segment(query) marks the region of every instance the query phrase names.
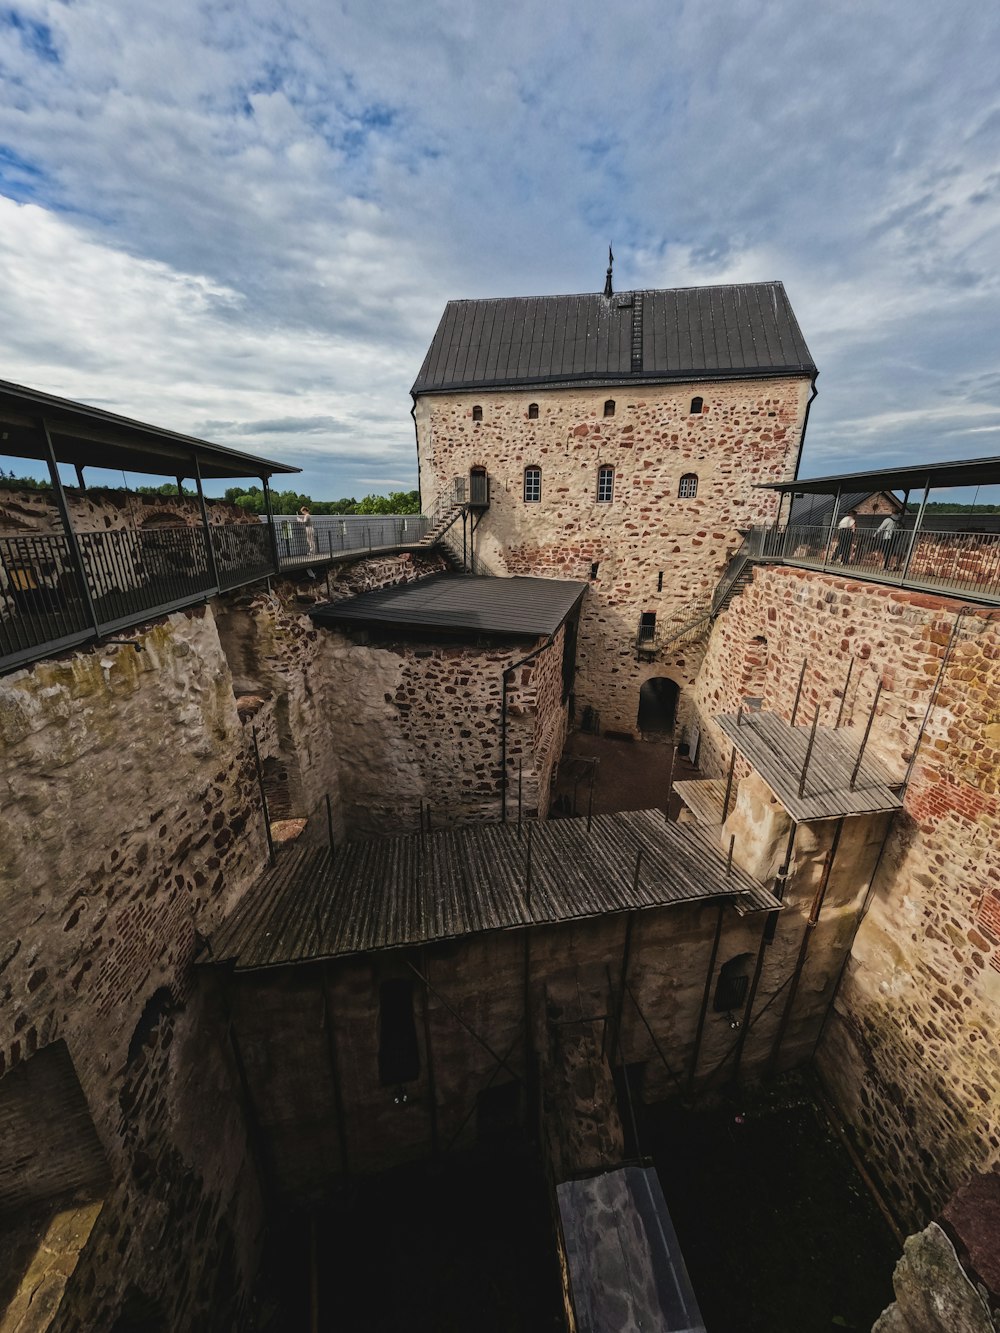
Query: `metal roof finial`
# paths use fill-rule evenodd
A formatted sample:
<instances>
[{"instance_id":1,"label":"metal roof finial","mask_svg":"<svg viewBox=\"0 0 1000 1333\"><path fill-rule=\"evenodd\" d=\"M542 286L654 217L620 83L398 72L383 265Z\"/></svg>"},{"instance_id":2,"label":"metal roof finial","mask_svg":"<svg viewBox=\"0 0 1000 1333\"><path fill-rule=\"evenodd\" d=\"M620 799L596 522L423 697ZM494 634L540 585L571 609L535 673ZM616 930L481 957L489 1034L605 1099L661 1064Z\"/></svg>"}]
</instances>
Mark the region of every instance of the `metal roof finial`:
<instances>
[{"instance_id":1,"label":"metal roof finial","mask_svg":"<svg viewBox=\"0 0 1000 1333\"><path fill-rule=\"evenodd\" d=\"M610 298L613 294L613 277L612 273L614 258L611 245L609 242L609 258L604 291L605 297Z\"/></svg>"}]
</instances>

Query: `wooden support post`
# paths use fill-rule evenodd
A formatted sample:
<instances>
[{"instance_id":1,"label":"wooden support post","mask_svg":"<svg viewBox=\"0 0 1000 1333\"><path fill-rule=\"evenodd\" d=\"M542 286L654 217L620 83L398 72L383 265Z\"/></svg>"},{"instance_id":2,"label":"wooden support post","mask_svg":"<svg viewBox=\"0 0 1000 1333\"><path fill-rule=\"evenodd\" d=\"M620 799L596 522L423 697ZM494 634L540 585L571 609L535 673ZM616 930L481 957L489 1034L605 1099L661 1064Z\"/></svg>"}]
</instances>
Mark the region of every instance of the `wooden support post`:
<instances>
[{"instance_id":1,"label":"wooden support post","mask_svg":"<svg viewBox=\"0 0 1000 1333\"><path fill-rule=\"evenodd\" d=\"M705 982L696 1030L691 1060L688 1073L687 1087L689 1095L692 1091L696 1075L711 990L721 937L725 904L724 900L719 900L717 907L717 914L715 931L706 973Z\"/></svg>"},{"instance_id":2,"label":"wooden support post","mask_svg":"<svg viewBox=\"0 0 1000 1333\"><path fill-rule=\"evenodd\" d=\"M333 1026L329 994L330 965L324 965L321 974L321 984L323 1000L323 1016L328 1058L330 1065L333 1088L338 1140L342 1174L345 1180L350 1176L345 1110L340 1076L336 1037Z\"/></svg>"},{"instance_id":3,"label":"wooden support post","mask_svg":"<svg viewBox=\"0 0 1000 1333\"><path fill-rule=\"evenodd\" d=\"M755 967L735 1047L734 1077L738 1078L747 1035L752 1022L752 1012L762 972L765 954L768 945L767 934L767 921L765 920L761 935Z\"/></svg>"},{"instance_id":4,"label":"wooden support post","mask_svg":"<svg viewBox=\"0 0 1000 1333\"><path fill-rule=\"evenodd\" d=\"M808 659L804 658L802 664L790 721L790 727L795 725L806 672L808 663Z\"/></svg>"},{"instance_id":5,"label":"wooden support post","mask_svg":"<svg viewBox=\"0 0 1000 1333\"><path fill-rule=\"evenodd\" d=\"M422 992L422 1017L427 1073L431 1147L432 1157L437 1158L440 1154L440 1149L435 1069L434 1063L429 1010L429 988L425 986ZM426 956L426 950L421 949L421 966L425 976L429 975L429 968Z\"/></svg>"},{"instance_id":6,"label":"wooden support post","mask_svg":"<svg viewBox=\"0 0 1000 1333\"><path fill-rule=\"evenodd\" d=\"M817 703L801 771L798 790L799 799L803 799L808 769L814 746L819 717L820 705Z\"/></svg>"},{"instance_id":7,"label":"wooden support post","mask_svg":"<svg viewBox=\"0 0 1000 1333\"><path fill-rule=\"evenodd\" d=\"M843 688L842 695L835 724L835 728L839 728L841 723L845 706L853 668L854 660L853 655L849 660L848 671Z\"/></svg>"},{"instance_id":8,"label":"wooden support post","mask_svg":"<svg viewBox=\"0 0 1000 1333\"><path fill-rule=\"evenodd\" d=\"M737 753L735 745L732 750L723 804L721 821L724 825L728 815L730 799L732 791Z\"/></svg>"},{"instance_id":9,"label":"wooden support post","mask_svg":"<svg viewBox=\"0 0 1000 1333\"><path fill-rule=\"evenodd\" d=\"M823 872L804 928L798 956L792 975L788 994L769 1060L769 1068L773 1071L776 1067L782 1045L790 1019L813 933L817 925L829 883L845 820L842 816L837 821L830 849L827 854Z\"/></svg>"},{"instance_id":10,"label":"wooden support post","mask_svg":"<svg viewBox=\"0 0 1000 1333\"><path fill-rule=\"evenodd\" d=\"M881 677L878 683L867 723L850 781L850 791L854 790L874 720L882 688L882 682Z\"/></svg>"},{"instance_id":11,"label":"wooden support post","mask_svg":"<svg viewBox=\"0 0 1000 1333\"><path fill-rule=\"evenodd\" d=\"M325 796L325 800L327 819L329 849L332 863L336 851L334 833L334 825L331 799L328 792Z\"/></svg>"},{"instance_id":12,"label":"wooden support post","mask_svg":"<svg viewBox=\"0 0 1000 1333\"><path fill-rule=\"evenodd\" d=\"M256 726L252 730L252 736L256 773L262 805L270 865L275 865L275 852L271 830L271 824L266 794Z\"/></svg>"}]
</instances>

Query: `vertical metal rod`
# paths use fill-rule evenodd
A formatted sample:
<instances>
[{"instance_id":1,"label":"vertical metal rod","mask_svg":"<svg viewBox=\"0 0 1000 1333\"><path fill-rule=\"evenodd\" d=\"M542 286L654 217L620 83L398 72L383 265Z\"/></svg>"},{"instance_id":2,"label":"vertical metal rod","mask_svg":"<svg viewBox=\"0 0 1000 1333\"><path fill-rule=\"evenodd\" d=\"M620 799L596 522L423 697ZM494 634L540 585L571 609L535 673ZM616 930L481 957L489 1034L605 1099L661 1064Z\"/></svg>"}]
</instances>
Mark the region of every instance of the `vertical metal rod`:
<instances>
[{"instance_id":1,"label":"vertical metal rod","mask_svg":"<svg viewBox=\"0 0 1000 1333\"><path fill-rule=\"evenodd\" d=\"M751 1024L752 1012L763 968L765 954L768 943L766 918L761 933L755 968L750 987L735 1048L734 1079L739 1077L746 1038Z\"/></svg>"},{"instance_id":2,"label":"vertical metal rod","mask_svg":"<svg viewBox=\"0 0 1000 1333\"><path fill-rule=\"evenodd\" d=\"M196 454L192 456L198 500L206 546L206 556L209 570L215 589L221 588L215 550L202 483L199 460Z\"/></svg>"},{"instance_id":3,"label":"vertical metal rod","mask_svg":"<svg viewBox=\"0 0 1000 1333\"><path fill-rule=\"evenodd\" d=\"M99 633L99 621L91 590L88 573L79 539L71 521L66 497L58 467L52 442L45 419L40 419L38 424L45 444L47 464L66 539L78 577L80 592L87 610L89 620L95 631Z\"/></svg>"},{"instance_id":4,"label":"vertical metal rod","mask_svg":"<svg viewBox=\"0 0 1000 1333\"><path fill-rule=\"evenodd\" d=\"M533 824L529 822L528 829L526 859L526 902L527 912L530 917L531 914L532 870L532 846Z\"/></svg>"},{"instance_id":5,"label":"vertical metal rod","mask_svg":"<svg viewBox=\"0 0 1000 1333\"><path fill-rule=\"evenodd\" d=\"M931 479L928 474L925 487L916 518L905 560L900 576L900 583L905 583L915 546L922 524L931 487Z\"/></svg>"},{"instance_id":6,"label":"vertical metal rod","mask_svg":"<svg viewBox=\"0 0 1000 1333\"><path fill-rule=\"evenodd\" d=\"M735 746L733 746L728 773L722 812L721 822L724 824L728 815L730 799L732 791L737 753Z\"/></svg>"},{"instance_id":7,"label":"vertical metal rod","mask_svg":"<svg viewBox=\"0 0 1000 1333\"><path fill-rule=\"evenodd\" d=\"M727 860L727 867L726 872L727 878L731 878L732 874L733 858L735 839L735 833L730 838Z\"/></svg>"},{"instance_id":8,"label":"vertical metal rod","mask_svg":"<svg viewBox=\"0 0 1000 1333\"><path fill-rule=\"evenodd\" d=\"M808 659L804 658L802 664L790 721L790 726L794 726L796 721L800 701L806 672L808 663Z\"/></svg>"},{"instance_id":9,"label":"vertical metal rod","mask_svg":"<svg viewBox=\"0 0 1000 1333\"><path fill-rule=\"evenodd\" d=\"M787 997L769 1060L769 1066L773 1070L776 1066L789 1022L813 933L817 925L829 883L845 820L843 816L837 820L830 849L827 854L821 879L816 891L804 929L798 955L791 979Z\"/></svg>"},{"instance_id":10,"label":"vertical metal rod","mask_svg":"<svg viewBox=\"0 0 1000 1333\"><path fill-rule=\"evenodd\" d=\"M676 760L678 748L676 742L671 740L671 752L667 786L667 793L665 807L666 818L669 820L670 816L670 809L673 790L674 779Z\"/></svg>"},{"instance_id":11,"label":"vertical metal rod","mask_svg":"<svg viewBox=\"0 0 1000 1333\"><path fill-rule=\"evenodd\" d=\"M336 851L334 833L334 825L331 799L328 792L325 796L325 801L327 817L329 848L332 862Z\"/></svg>"},{"instance_id":12,"label":"vertical metal rod","mask_svg":"<svg viewBox=\"0 0 1000 1333\"><path fill-rule=\"evenodd\" d=\"M256 726L252 730L252 736L255 761L256 773L262 804L264 819L265 831L270 863L273 867L275 860L275 851L272 836L270 818L266 794Z\"/></svg>"},{"instance_id":13,"label":"vertical metal rod","mask_svg":"<svg viewBox=\"0 0 1000 1333\"><path fill-rule=\"evenodd\" d=\"M621 1036L625 995L627 983L635 912L631 912L627 915L623 944L620 977L614 1022L614 1033L610 1051L612 1067L621 1056ZM637 884L642 852L640 848L637 858L635 880Z\"/></svg>"},{"instance_id":14,"label":"vertical metal rod","mask_svg":"<svg viewBox=\"0 0 1000 1333\"><path fill-rule=\"evenodd\" d=\"M882 679L880 678L877 685L867 723L850 781L850 791L854 790L874 720L882 688Z\"/></svg>"},{"instance_id":15,"label":"vertical metal rod","mask_svg":"<svg viewBox=\"0 0 1000 1333\"><path fill-rule=\"evenodd\" d=\"M519 759L518 764L518 825L519 837L522 825L523 803L523 760Z\"/></svg>"},{"instance_id":16,"label":"vertical metal rod","mask_svg":"<svg viewBox=\"0 0 1000 1333\"><path fill-rule=\"evenodd\" d=\"M436 1082L429 1010L429 986L424 986L422 993L422 1015L427 1073L431 1147L432 1157L437 1158L440 1152ZM421 967L425 977L429 977L430 972L425 950L421 949Z\"/></svg>"},{"instance_id":17,"label":"vertical metal rod","mask_svg":"<svg viewBox=\"0 0 1000 1333\"><path fill-rule=\"evenodd\" d=\"M319 1301L317 1251L317 1227L315 1214L311 1214L309 1224L309 1249L310 1327L311 1333L319 1333Z\"/></svg>"},{"instance_id":18,"label":"vertical metal rod","mask_svg":"<svg viewBox=\"0 0 1000 1333\"><path fill-rule=\"evenodd\" d=\"M78 486L81 491L86 491L86 486L84 478L84 466L75 463L74 468ZM179 495L183 495L180 478L178 478Z\"/></svg>"},{"instance_id":19,"label":"vertical metal rod","mask_svg":"<svg viewBox=\"0 0 1000 1333\"><path fill-rule=\"evenodd\" d=\"M838 482L836 497L831 518L827 541L825 548L823 563L824 568L828 565L830 557L830 551L833 541L833 537L839 514L839 510L841 494L841 487Z\"/></svg>"},{"instance_id":20,"label":"vertical metal rod","mask_svg":"<svg viewBox=\"0 0 1000 1333\"><path fill-rule=\"evenodd\" d=\"M591 773L588 797L588 804L586 828L588 833L591 831L592 826L594 795L594 790L596 770L596 762L591 764Z\"/></svg>"},{"instance_id":21,"label":"vertical metal rod","mask_svg":"<svg viewBox=\"0 0 1000 1333\"><path fill-rule=\"evenodd\" d=\"M692 1091L696 1075L713 978L721 939L725 902L721 899L718 903L715 932L707 968L703 993L687 1080L688 1094Z\"/></svg>"},{"instance_id":22,"label":"vertical metal rod","mask_svg":"<svg viewBox=\"0 0 1000 1333\"><path fill-rule=\"evenodd\" d=\"M818 722L820 707L817 703L801 771L798 790L799 799L803 799L807 773L814 745Z\"/></svg>"},{"instance_id":23,"label":"vertical metal rod","mask_svg":"<svg viewBox=\"0 0 1000 1333\"><path fill-rule=\"evenodd\" d=\"M333 1026L329 992L330 966L326 964L321 975L324 1028L326 1035L327 1050L331 1071L337 1127L338 1142L343 1178L347 1179L350 1175L345 1111L340 1074L335 1032Z\"/></svg>"},{"instance_id":24,"label":"vertical metal rod","mask_svg":"<svg viewBox=\"0 0 1000 1333\"><path fill-rule=\"evenodd\" d=\"M853 668L854 660L853 655L849 660L848 671L843 688L842 695L835 724L835 728L839 728L841 723L845 706Z\"/></svg>"},{"instance_id":25,"label":"vertical metal rod","mask_svg":"<svg viewBox=\"0 0 1000 1333\"><path fill-rule=\"evenodd\" d=\"M737 727L742 726L743 718L743 700L741 699L738 710L736 721Z\"/></svg>"}]
</instances>

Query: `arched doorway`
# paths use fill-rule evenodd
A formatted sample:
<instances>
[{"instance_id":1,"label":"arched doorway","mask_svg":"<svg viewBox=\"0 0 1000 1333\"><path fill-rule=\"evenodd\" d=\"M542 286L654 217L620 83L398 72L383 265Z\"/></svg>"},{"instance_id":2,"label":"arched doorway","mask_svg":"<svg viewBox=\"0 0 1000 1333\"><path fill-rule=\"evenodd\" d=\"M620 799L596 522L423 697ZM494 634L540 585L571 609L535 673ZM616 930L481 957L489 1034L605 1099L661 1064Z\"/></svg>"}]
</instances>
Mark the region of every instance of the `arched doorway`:
<instances>
[{"instance_id":1,"label":"arched doorway","mask_svg":"<svg viewBox=\"0 0 1000 1333\"><path fill-rule=\"evenodd\" d=\"M641 685L637 723L638 729L644 733L668 733L673 730L679 693L679 687L675 682L667 678L651 678Z\"/></svg>"}]
</instances>

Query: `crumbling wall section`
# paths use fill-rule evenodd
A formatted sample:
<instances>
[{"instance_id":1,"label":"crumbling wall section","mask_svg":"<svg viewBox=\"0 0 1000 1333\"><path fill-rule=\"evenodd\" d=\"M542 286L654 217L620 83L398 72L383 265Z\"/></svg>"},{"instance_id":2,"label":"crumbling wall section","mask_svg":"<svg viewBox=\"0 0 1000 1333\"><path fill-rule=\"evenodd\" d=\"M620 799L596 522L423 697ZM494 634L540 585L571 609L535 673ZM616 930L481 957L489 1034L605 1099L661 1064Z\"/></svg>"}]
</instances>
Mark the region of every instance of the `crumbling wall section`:
<instances>
[{"instance_id":1,"label":"crumbling wall section","mask_svg":"<svg viewBox=\"0 0 1000 1333\"><path fill-rule=\"evenodd\" d=\"M818 706L823 725L834 725L840 712L860 729L866 722L879 682L882 688L869 746L900 780L913 762L904 811L897 816L877 870L869 909L860 928L818 1056L820 1070L903 1219L922 1225L971 1171L988 1168L1000 1158L1000 693L1000 627L996 613L945 599L795 569L757 568L751 584L716 623L695 690L703 736L701 762L721 774L729 748L711 718L737 707L744 655L756 635L769 640L763 706L789 717L805 659L799 722L810 722ZM913 755L930 703L927 728Z\"/></svg>"},{"instance_id":2,"label":"crumbling wall section","mask_svg":"<svg viewBox=\"0 0 1000 1333\"><path fill-rule=\"evenodd\" d=\"M0 1077L57 1040L64 1040L110 1168L107 1199L65 1297L57 1327L75 1330L112 1327L129 1286L148 1292L175 1330L242 1325L254 1275L262 1216L223 1025L194 981L193 961L202 935L207 935L263 867L264 840L252 766L236 713L232 684L210 611L201 607L151 624L133 635L142 650L109 646L40 663L0 683Z\"/></svg>"}]
</instances>

